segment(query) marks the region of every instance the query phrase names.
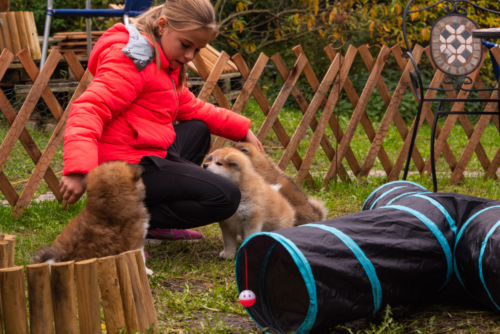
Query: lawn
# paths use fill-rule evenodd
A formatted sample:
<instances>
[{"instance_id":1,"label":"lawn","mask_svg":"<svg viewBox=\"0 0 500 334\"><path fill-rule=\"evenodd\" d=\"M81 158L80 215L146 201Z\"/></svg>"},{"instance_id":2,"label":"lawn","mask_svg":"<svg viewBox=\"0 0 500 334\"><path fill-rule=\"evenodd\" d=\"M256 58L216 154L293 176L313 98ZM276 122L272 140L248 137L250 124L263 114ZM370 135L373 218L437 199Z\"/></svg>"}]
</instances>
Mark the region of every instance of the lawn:
<instances>
[{"instance_id":1,"label":"lawn","mask_svg":"<svg viewBox=\"0 0 500 334\"><path fill-rule=\"evenodd\" d=\"M154 271L154 275L150 277L157 311L163 333L258 333L257 328L239 304L234 275L234 261L218 259L218 254L223 248L219 227L215 224L198 229L206 238L197 243L181 242L171 242L155 247L145 247L151 257L148 261L148 267ZM341 326L330 333L346 333L360 330L364 333L433 333L449 332L478 333L492 332L500 323L500 316L484 308L468 298L466 293L453 286L433 300L425 301L421 304L403 307L393 304L392 315L386 310L369 319L364 319ZM67 211L61 210L59 203L50 201L33 204L20 219L14 220L10 217L11 209L7 207L0 207L0 231L18 235L17 244L16 264L21 265L29 264L31 256L41 246L52 242L68 221L83 208L85 200L78 203ZM330 211L329 217L333 218L359 211L365 199L373 190L385 181L381 178L373 177L366 184L357 182L348 185L343 183L331 184L331 191L312 189L306 190L311 194L325 201ZM500 200L500 184L494 181L484 181L478 178L468 178L462 186L450 186L445 178L440 180L441 190ZM430 180L414 176L413 180L429 188L431 184Z\"/></svg>"}]
</instances>

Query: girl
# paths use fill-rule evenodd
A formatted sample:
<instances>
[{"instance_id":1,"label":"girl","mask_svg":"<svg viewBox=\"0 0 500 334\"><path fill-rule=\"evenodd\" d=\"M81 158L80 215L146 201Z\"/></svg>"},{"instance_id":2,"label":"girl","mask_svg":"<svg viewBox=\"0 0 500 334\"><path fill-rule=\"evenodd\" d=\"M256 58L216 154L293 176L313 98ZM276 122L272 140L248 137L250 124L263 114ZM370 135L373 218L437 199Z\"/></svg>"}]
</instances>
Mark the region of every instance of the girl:
<instances>
[{"instance_id":1,"label":"girl","mask_svg":"<svg viewBox=\"0 0 500 334\"><path fill-rule=\"evenodd\" d=\"M249 128L250 120L231 111L205 103L195 97L186 86L186 66L208 42L214 39L218 34L213 7L208 0L167 0L164 5L152 8L138 18L135 26L116 24L105 33L96 44L89 59L88 68L95 77L89 87L72 105L65 133L63 176L61 180L61 190L64 202L74 204L84 193L83 179L86 174L100 163L111 160L122 160L132 163L138 163L144 167L142 178L146 188L146 203L151 217L148 238L159 241L167 239L201 239L201 233L184 229L197 227L224 220L232 216L238 207L241 195L237 186L227 179L205 170L200 166L210 147L210 133L235 141L244 141L254 144L263 152L261 144Z\"/></svg>"}]
</instances>

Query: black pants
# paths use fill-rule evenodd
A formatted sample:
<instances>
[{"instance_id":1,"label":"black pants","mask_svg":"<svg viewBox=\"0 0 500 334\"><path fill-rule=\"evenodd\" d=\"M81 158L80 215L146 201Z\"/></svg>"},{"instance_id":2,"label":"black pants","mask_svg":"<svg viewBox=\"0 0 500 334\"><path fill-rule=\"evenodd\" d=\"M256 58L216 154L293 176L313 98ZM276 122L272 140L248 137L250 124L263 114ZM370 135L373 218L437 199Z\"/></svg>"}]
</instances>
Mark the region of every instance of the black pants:
<instances>
[{"instance_id":1,"label":"black pants","mask_svg":"<svg viewBox=\"0 0 500 334\"><path fill-rule=\"evenodd\" d=\"M155 157L144 157L140 163L145 169L142 176L146 189L146 204L151 215L150 228L169 228L184 229L197 227L224 220L232 216L236 211L240 203L241 193L239 189L232 181L204 169L200 166L210 147L210 133L206 124L200 121L189 121L174 125L177 137L168 150L166 159Z\"/></svg>"}]
</instances>

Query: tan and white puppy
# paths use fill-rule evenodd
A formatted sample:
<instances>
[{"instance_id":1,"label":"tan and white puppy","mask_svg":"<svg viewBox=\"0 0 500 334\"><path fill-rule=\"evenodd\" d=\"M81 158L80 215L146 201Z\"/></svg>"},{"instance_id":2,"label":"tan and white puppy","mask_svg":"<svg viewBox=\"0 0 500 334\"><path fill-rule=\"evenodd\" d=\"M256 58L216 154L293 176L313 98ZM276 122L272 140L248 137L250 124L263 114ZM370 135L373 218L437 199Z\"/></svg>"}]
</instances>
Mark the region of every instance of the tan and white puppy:
<instances>
[{"instance_id":1,"label":"tan and white puppy","mask_svg":"<svg viewBox=\"0 0 500 334\"><path fill-rule=\"evenodd\" d=\"M296 211L296 215L295 226L316 222L323 221L327 218L328 212L323 202L311 197L306 196L302 190L266 155L262 153L252 144L240 142L232 146L246 154L250 159L255 170L263 179L284 196Z\"/></svg>"},{"instance_id":2,"label":"tan and white puppy","mask_svg":"<svg viewBox=\"0 0 500 334\"><path fill-rule=\"evenodd\" d=\"M208 170L231 180L240 188L242 196L240 204L235 214L228 219L219 223L223 235L224 250L218 255L222 258L233 258L237 250L237 237L240 236L244 240L253 234L263 231L272 231L285 228L294 227L295 211L288 201L278 192L271 187L254 169L250 160L245 154L234 148L228 147L216 150L208 156L206 162L203 167Z\"/></svg>"},{"instance_id":3,"label":"tan and white puppy","mask_svg":"<svg viewBox=\"0 0 500 334\"><path fill-rule=\"evenodd\" d=\"M85 208L78 215L71 220L50 246L46 246L38 251L32 260L33 263L40 263L44 262L53 263L73 260L78 261L115 255L132 250L139 249L143 251L144 241L149 225L149 214L144 204L145 194L145 187L141 178L142 168L137 165L132 165L122 161L110 161L102 164L91 171L85 180L88 199ZM152 275L152 271L146 268L147 273Z\"/></svg>"}]
</instances>

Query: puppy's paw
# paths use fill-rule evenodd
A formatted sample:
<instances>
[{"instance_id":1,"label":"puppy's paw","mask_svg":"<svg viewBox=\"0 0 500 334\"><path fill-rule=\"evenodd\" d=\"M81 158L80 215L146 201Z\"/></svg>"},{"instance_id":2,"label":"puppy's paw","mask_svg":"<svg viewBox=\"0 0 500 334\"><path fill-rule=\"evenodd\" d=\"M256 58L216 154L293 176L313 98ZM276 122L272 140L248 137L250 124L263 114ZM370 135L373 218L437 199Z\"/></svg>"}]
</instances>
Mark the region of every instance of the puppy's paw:
<instances>
[{"instance_id":1,"label":"puppy's paw","mask_svg":"<svg viewBox=\"0 0 500 334\"><path fill-rule=\"evenodd\" d=\"M220 252L219 257L223 259L234 259L235 257L235 252L228 252L224 250L225 251Z\"/></svg>"},{"instance_id":2,"label":"puppy's paw","mask_svg":"<svg viewBox=\"0 0 500 334\"><path fill-rule=\"evenodd\" d=\"M151 275L149 276L153 275L154 272L150 269L146 267L146 269L145 267L147 275Z\"/></svg>"}]
</instances>

